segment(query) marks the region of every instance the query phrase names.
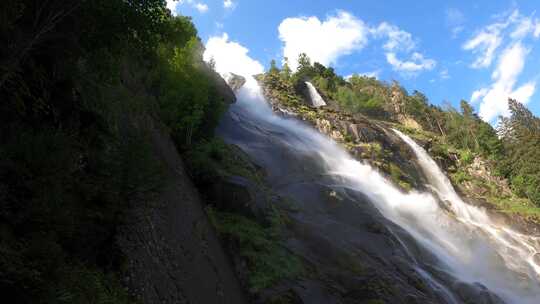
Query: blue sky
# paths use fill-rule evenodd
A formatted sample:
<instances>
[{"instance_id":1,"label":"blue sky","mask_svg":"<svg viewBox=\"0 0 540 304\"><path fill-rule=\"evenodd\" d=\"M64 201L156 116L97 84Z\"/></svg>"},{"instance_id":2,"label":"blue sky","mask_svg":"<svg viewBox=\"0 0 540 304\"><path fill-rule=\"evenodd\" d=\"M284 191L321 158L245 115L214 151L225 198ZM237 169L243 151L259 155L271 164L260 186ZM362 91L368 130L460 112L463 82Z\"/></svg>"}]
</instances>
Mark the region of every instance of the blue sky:
<instances>
[{"instance_id":1,"label":"blue sky","mask_svg":"<svg viewBox=\"0 0 540 304\"><path fill-rule=\"evenodd\" d=\"M540 3L536 1L447 1L443 4L439 1L306 1L219 0L168 0L168 6L178 14L191 16L199 31L200 37L207 46L207 58L214 57L221 70L233 69L240 65L249 67L248 72L258 72L263 65L267 69L271 58L281 62L286 55L294 64L297 52L305 52L313 59L334 67L339 74L345 76L355 73L373 75L384 81L398 80L410 93L415 89L425 93L433 104L448 102L458 106L460 99L470 100L485 120L494 122L498 115L507 113L506 98L511 96L525 103L535 114L540 115L540 95L537 90L540 77L540 11Z\"/></svg>"}]
</instances>

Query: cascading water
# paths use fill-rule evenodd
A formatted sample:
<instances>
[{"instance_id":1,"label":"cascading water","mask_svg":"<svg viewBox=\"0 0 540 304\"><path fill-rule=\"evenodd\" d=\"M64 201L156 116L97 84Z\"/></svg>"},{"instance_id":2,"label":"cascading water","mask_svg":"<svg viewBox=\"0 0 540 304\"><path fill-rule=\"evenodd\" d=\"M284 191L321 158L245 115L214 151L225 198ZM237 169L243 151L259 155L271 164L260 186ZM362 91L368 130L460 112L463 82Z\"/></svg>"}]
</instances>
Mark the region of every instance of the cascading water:
<instances>
[{"instance_id":1,"label":"cascading water","mask_svg":"<svg viewBox=\"0 0 540 304\"><path fill-rule=\"evenodd\" d=\"M282 171L275 185L285 185L297 182L295 173L290 167L280 168L281 154L274 151L266 151L278 145L298 154L315 156L322 161L326 175L332 178L333 186L357 190L365 194L382 215L406 231L421 246L437 258L433 261L422 256L415 257L413 245L406 239L399 241L409 255L413 267L436 292L441 303L460 303L455 294L455 284L462 282L484 286L508 303L538 303L540 289L537 250L540 246L538 238L527 236L494 224L482 210L464 203L456 193L447 179L427 153L406 136L396 131L403 140L410 145L416 154L419 162L436 194L414 191L403 193L377 171L368 165L354 159L334 142L298 121L274 115L262 94L255 79L248 77L246 83L238 93L238 102L232 106L228 114L234 127L222 127L221 134L230 142L238 145L269 170ZM241 132L247 128L251 131L237 136L230 133ZM257 134L247 139L245 134ZM442 208L440 204L448 204L448 208Z\"/></svg>"},{"instance_id":2,"label":"cascading water","mask_svg":"<svg viewBox=\"0 0 540 304\"><path fill-rule=\"evenodd\" d=\"M470 281L480 282L492 290L499 293L513 303L538 303L540 299L540 237L528 236L492 222L484 210L467 204L458 195L448 179L427 152L407 136L398 131L394 130L413 150L423 171L428 178L435 193L451 209L451 213L444 217L453 219L450 223L456 228L447 229L440 225L432 227L437 230L445 229L439 232L447 236L439 249L448 250L455 249L453 256L446 257L456 274Z\"/></svg>"},{"instance_id":3,"label":"cascading water","mask_svg":"<svg viewBox=\"0 0 540 304\"><path fill-rule=\"evenodd\" d=\"M309 91L310 97L312 104L313 107L318 107L327 105L326 104L326 103L322 97L320 95L312 83L308 82L305 82L306 85Z\"/></svg>"}]
</instances>

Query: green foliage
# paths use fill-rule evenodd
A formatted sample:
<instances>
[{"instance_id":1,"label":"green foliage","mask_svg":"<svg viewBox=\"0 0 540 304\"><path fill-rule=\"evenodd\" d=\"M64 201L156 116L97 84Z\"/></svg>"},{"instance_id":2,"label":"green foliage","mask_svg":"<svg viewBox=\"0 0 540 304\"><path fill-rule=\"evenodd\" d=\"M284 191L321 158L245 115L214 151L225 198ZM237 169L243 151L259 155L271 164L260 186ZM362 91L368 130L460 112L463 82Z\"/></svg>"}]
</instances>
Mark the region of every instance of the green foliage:
<instances>
[{"instance_id":1,"label":"green foliage","mask_svg":"<svg viewBox=\"0 0 540 304\"><path fill-rule=\"evenodd\" d=\"M276 74L276 75L280 73L280 72L276 65L276 61L274 60L272 60L270 66L270 68L269 73L272 74Z\"/></svg>"},{"instance_id":2,"label":"green foliage","mask_svg":"<svg viewBox=\"0 0 540 304\"><path fill-rule=\"evenodd\" d=\"M217 101L216 92L212 91L210 80L206 74L201 70L201 45L196 37L191 37L185 46L169 48L163 45L158 48L159 64L157 70L158 75L154 81L156 87L159 87L159 107L162 120L170 127L175 138L180 146L191 145L193 138L202 137L201 128L205 119L209 116L211 111L218 111L220 115L224 108Z\"/></svg>"},{"instance_id":3,"label":"green foliage","mask_svg":"<svg viewBox=\"0 0 540 304\"><path fill-rule=\"evenodd\" d=\"M195 146L184 155L193 178L198 185L203 186L213 183L219 178L225 177L231 175L235 175L242 176L256 182L261 182L262 178L254 166L247 157L242 153L240 149L232 145L227 144L217 137L209 141L203 141Z\"/></svg>"},{"instance_id":4,"label":"green foliage","mask_svg":"<svg viewBox=\"0 0 540 304\"><path fill-rule=\"evenodd\" d=\"M240 256L246 259L249 272L248 277L249 287L252 292L257 292L261 290L272 286L281 280L294 278L301 274L303 270L301 262L299 258L291 254L282 244L282 229L284 224L284 220L277 210L273 211L269 218L269 225L265 227L257 222L240 215L224 212L217 211L212 208L207 208L207 212L211 221L220 235L238 248L238 252Z\"/></svg>"},{"instance_id":5,"label":"green foliage","mask_svg":"<svg viewBox=\"0 0 540 304\"><path fill-rule=\"evenodd\" d=\"M310 58L308 57L306 53L300 53L298 59L298 66L297 71L300 72L304 70L306 71L312 69L311 62Z\"/></svg>"},{"instance_id":6,"label":"green foliage","mask_svg":"<svg viewBox=\"0 0 540 304\"><path fill-rule=\"evenodd\" d=\"M123 257L116 243L116 233L124 213L133 203L148 201L159 186L162 162L154 157L151 135L159 125L158 115L165 121L179 146L185 147L210 137L225 106L214 81L216 76L202 60L202 47L190 18L170 16L163 0L21 1L8 0L1 3L0 39L5 47L0 50L0 156L0 285L5 297L19 303L132 303L119 282Z\"/></svg>"},{"instance_id":7,"label":"green foliage","mask_svg":"<svg viewBox=\"0 0 540 304\"><path fill-rule=\"evenodd\" d=\"M521 196L529 199L540 207L540 151L538 148L540 145L540 119L536 117L522 104L514 100L509 100L509 106L511 114L510 118L501 118L501 124L499 128L503 140L504 150L506 153L505 158L500 162L499 169L502 174L510 179L512 188Z\"/></svg>"},{"instance_id":8,"label":"green foliage","mask_svg":"<svg viewBox=\"0 0 540 304\"><path fill-rule=\"evenodd\" d=\"M291 70L289 66L288 58L286 57L285 56L284 61L282 68L280 72L280 77L285 81L289 81L291 76L292 71Z\"/></svg>"},{"instance_id":9,"label":"green foliage","mask_svg":"<svg viewBox=\"0 0 540 304\"><path fill-rule=\"evenodd\" d=\"M471 151L467 149L463 149L458 151L461 163L465 166L471 164L474 159L474 155Z\"/></svg>"},{"instance_id":10,"label":"green foliage","mask_svg":"<svg viewBox=\"0 0 540 304\"><path fill-rule=\"evenodd\" d=\"M412 189L412 185L405 180L406 176L398 166L393 163L390 163L388 167L389 167L390 176L393 181L403 189L409 191Z\"/></svg>"},{"instance_id":11,"label":"green foliage","mask_svg":"<svg viewBox=\"0 0 540 304\"><path fill-rule=\"evenodd\" d=\"M470 181L472 179L466 172L462 170L458 170L458 171L451 175L453 181L458 185L466 181Z\"/></svg>"},{"instance_id":12,"label":"green foliage","mask_svg":"<svg viewBox=\"0 0 540 304\"><path fill-rule=\"evenodd\" d=\"M97 270L91 270L81 266L63 270L63 281L54 288L54 300L50 303L71 303L92 304L96 303L103 304L132 303L134 302L128 295L127 291L120 285L117 277L113 273L105 274Z\"/></svg>"}]
</instances>

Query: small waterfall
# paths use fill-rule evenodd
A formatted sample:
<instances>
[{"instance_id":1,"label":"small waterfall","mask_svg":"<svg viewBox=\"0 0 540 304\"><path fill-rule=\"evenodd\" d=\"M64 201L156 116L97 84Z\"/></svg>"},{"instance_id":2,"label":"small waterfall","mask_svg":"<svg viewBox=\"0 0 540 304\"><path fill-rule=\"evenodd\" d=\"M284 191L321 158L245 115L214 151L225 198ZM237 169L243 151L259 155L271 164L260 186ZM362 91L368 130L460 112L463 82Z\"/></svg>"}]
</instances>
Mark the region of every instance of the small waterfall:
<instances>
[{"instance_id":1,"label":"small waterfall","mask_svg":"<svg viewBox=\"0 0 540 304\"><path fill-rule=\"evenodd\" d=\"M305 83L309 91L311 102L313 107L319 107L324 106L327 104L326 103L322 97L320 95L312 83L306 81Z\"/></svg>"}]
</instances>

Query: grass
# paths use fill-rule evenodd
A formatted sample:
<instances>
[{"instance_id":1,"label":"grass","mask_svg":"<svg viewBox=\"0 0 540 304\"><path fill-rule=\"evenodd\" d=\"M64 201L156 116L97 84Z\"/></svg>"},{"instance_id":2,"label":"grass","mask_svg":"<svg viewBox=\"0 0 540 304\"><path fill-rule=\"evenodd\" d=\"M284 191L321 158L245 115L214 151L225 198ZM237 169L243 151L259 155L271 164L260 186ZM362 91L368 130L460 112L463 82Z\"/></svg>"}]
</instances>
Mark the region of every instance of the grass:
<instances>
[{"instance_id":1,"label":"grass","mask_svg":"<svg viewBox=\"0 0 540 304\"><path fill-rule=\"evenodd\" d=\"M256 293L275 284L284 279L294 278L303 273L303 267L300 259L288 251L284 246L282 229L286 220L277 210L273 210L268 219L270 224L264 226L253 220L241 215L225 212L218 211L210 207L208 207L207 212L211 222L214 226L221 237L231 243L236 247L238 254L247 261L248 275L248 282L250 291Z\"/></svg>"}]
</instances>

